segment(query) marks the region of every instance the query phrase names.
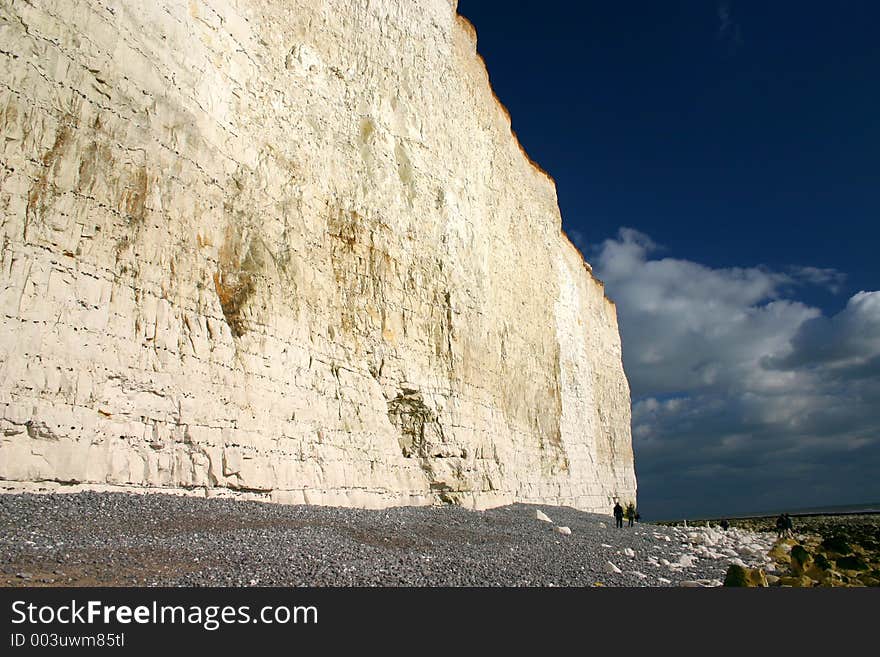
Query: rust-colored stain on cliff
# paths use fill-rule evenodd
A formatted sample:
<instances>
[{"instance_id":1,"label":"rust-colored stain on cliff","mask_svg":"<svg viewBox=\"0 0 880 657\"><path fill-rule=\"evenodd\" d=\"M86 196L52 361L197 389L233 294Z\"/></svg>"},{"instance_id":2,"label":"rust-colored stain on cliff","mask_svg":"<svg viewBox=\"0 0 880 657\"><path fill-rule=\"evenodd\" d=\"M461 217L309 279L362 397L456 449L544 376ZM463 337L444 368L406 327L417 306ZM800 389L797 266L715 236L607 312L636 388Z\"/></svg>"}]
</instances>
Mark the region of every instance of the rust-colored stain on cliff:
<instances>
[{"instance_id":1,"label":"rust-colored stain on cliff","mask_svg":"<svg viewBox=\"0 0 880 657\"><path fill-rule=\"evenodd\" d=\"M246 332L245 322L242 313L242 309L248 299L254 291L254 281L252 275L245 273L239 273L235 277L225 276L222 271L214 272L213 279L224 317L234 337L239 338Z\"/></svg>"},{"instance_id":2,"label":"rust-colored stain on cliff","mask_svg":"<svg viewBox=\"0 0 880 657\"><path fill-rule=\"evenodd\" d=\"M56 194L55 185L50 181L53 176L56 163L61 160L70 144L72 133L70 125L73 121L72 117L67 117L59 126L53 144L41 159L41 170L37 179L31 187L28 195L23 232L23 238L26 242L28 229L32 222L42 219Z\"/></svg>"},{"instance_id":3,"label":"rust-colored stain on cliff","mask_svg":"<svg viewBox=\"0 0 880 657\"><path fill-rule=\"evenodd\" d=\"M262 265L262 259L255 244L251 243L245 248L242 243L242 238L231 225L227 229L224 243L219 252L218 270L213 275L214 285L224 317L234 337L239 338L243 336L247 329L244 313L244 307L256 290L257 277Z\"/></svg>"}]
</instances>

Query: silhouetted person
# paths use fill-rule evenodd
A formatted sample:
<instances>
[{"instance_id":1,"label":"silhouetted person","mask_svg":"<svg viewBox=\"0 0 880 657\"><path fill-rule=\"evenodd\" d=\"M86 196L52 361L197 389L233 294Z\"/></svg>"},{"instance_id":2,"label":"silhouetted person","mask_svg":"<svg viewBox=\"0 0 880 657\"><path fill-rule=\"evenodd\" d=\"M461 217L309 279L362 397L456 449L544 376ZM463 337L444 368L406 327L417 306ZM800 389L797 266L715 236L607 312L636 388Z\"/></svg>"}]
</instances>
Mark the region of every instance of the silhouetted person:
<instances>
[{"instance_id":1,"label":"silhouetted person","mask_svg":"<svg viewBox=\"0 0 880 657\"><path fill-rule=\"evenodd\" d=\"M620 502L615 502L613 512L615 519L615 523L617 528L623 528L623 509L619 503Z\"/></svg>"},{"instance_id":2,"label":"silhouetted person","mask_svg":"<svg viewBox=\"0 0 880 657\"><path fill-rule=\"evenodd\" d=\"M783 538L785 534L786 526L786 522L784 514L780 514L776 520L776 529L778 538Z\"/></svg>"},{"instance_id":3,"label":"silhouetted person","mask_svg":"<svg viewBox=\"0 0 880 657\"><path fill-rule=\"evenodd\" d=\"M635 515L636 514L634 504L630 502L626 508L625 514L628 521L628 526L632 527L634 523Z\"/></svg>"},{"instance_id":4,"label":"silhouetted person","mask_svg":"<svg viewBox=\"0 0 880 657\"><path fill-rule=\"evenodd\" d=\"M793 537L793 522L791 518L788 513L783 514L784 524L784 535L788 538Z\"/></svg>"},{"instance_id":5,"label":"silhouetted person","mask_svg":"<svg viewBox=\"0 0 880 657\"><path fill-rule=\"evenodd\" d=\"M722 530L726 531L729 529L730 525L729 521L727 519L723 519L720 523Z\"/></svg>"}]
</instances>

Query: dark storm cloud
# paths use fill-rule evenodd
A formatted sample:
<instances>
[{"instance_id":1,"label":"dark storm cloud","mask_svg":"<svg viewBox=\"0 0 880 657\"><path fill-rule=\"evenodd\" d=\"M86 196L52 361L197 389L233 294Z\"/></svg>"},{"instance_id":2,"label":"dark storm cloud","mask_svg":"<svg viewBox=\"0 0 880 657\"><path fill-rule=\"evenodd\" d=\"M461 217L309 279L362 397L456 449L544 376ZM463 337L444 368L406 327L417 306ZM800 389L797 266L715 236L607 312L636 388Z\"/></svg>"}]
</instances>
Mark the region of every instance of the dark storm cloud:
<instances>
[{"instance_id":1,"label":"dark storm cloud","mask_svg":"<svg viewBox=\"0 0 880 657\"><path fill-rule=\"evenodd\" d=\"M799 367L814 366L831 368L836 370L861 369L880 354L880 292L860 292L852 297L843 311L831 318L821 316L804 323L791 339L791 351L781 358L768 360L768 366L784 369L795 369Z\"/></svg>"},{"instance_id":2,"label":"dark storm cloud","mask_svg":"<svg viewBox=\"0 0 880 657\"><path fill-rule=\"evenodd\" d=\"M684 511L713 513L712 503L746 510L825 503L848 503L880 497L880 487L871 473L880 465L880 328L880 292L861 292L853 296L841 312L831 317L789 297L802 285L826 285L843 279L837 271L800 267L782 273L759 267L716 269L678 258L654 258L661 250L647 235L624 228L614 240L606 240L594 254L595 270L618 305L625 366L633 391L633 436L642 505L656 516Z\"/></svg>"}]
</instances>

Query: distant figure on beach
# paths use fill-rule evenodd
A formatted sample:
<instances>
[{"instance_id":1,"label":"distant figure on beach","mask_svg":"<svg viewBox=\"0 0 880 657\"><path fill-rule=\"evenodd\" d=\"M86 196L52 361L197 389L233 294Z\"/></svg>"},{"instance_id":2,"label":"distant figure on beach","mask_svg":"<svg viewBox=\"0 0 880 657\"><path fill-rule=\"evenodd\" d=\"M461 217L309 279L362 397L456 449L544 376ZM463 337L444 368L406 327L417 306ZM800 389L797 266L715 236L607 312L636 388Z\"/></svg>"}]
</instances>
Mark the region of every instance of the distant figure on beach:
<instances>
[{"instance_id":1,"label":"distant figure on beach","mask_svg":"<svg viewBox=\"0 0 880 657\"><path fill-rule=\"evenodd\" d=\"M793 522L789 514L785 513L783 516L784 520L784 533L785 537L789 538L793 538Z\"/></svg>"},{"instance_id":2,"label":"distant figure on beach","mask_svg":"<svg viewBox=\"0 0 880 657\"><path fill-rule=\"evenodd\" d=\"M628 526L631 527L633 526L636 513L634 504L631 501L626 508L625 514L628 521Z\"/></svg>"},{"instance_id":3,"label":"distant figure on beach","mask_svg":"<svg viewBox=\"0 0 880 657\"><path fill-rule=\"evenodd\" d=\"M786 520L784 514L780 514L776 520L776 530L778 538L782 538L785 536L786 528Z\"/></svg>"},{"instance_id":4,"label":"distant figure on beach","mask_svg":"<svg viewBox=\"0 0 880 657\"><path fill-rule=\"evenodd\" d=\"M726 531L729 529L730 525L729 521L726 519L722 519L720 523L722 530Z\"/></svg>"},{"instance_id":5,"label":"distant figure on beach","mask_svg":"<svg viewBox=\"0 0 880 657\"><path fill-rule=\"evenodd\" d=\"M619 503L620 502L615 502L613 512L615 519L615 525L618 529L623 527L623 509Z\"/></svg>"}]
</instances>

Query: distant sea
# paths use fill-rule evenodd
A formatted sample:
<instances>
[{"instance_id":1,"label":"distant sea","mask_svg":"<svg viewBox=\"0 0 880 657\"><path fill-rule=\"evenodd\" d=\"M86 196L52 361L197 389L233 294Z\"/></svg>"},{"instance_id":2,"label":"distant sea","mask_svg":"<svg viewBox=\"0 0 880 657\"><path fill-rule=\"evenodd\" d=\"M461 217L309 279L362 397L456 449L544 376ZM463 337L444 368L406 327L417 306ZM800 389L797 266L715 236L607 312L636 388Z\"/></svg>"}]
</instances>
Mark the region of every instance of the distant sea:
<instances>
[{"instance_id":1,"label":"distant sea","mask_svg":"<svg viewBox=\"0 0 880 657\"><path fill-rule=\"evenodd\" d=\"M727 518L731 519L738 518L752 518L776 516L782 513L788 513L793 516L822 515L840 515L873 514L880 513L880 501L870 503L808 507L798 508L782 508L750 513L738 513L729 515L701 516L699 520Z\"/></svg>"},{"instance_id":2,"label":"distant sea","mask_svg":"<svg viewBox=\"0 0 880 657\"><path fill-rule=\"evenodd\" d=\"M807 506L797 509L776 509L772 511L761 511L757 513L739 513L727 517L731 518L764 518L770 516L777 516L781 513L787 513L793 516L827 516L850 515L862 513L880 513L880 502L871 502L862 504L839 504L828 506ZM721 518L725 516L717 516Z\"/></svg>"},{"instance_id":3,"label":"distant sea","mask_svg":"<svg viewBox=\"0 0 880 657\"><path fill-rule=\"evenodd\" d=\"M776 515L781 512L787 512L791 515L829 515L852 514L861 514L880 513L880 502L874 502L855 505L845 505L825 506L809 507L778 511L775 513L761 515Z\"/></svg>"}]
</instances>

